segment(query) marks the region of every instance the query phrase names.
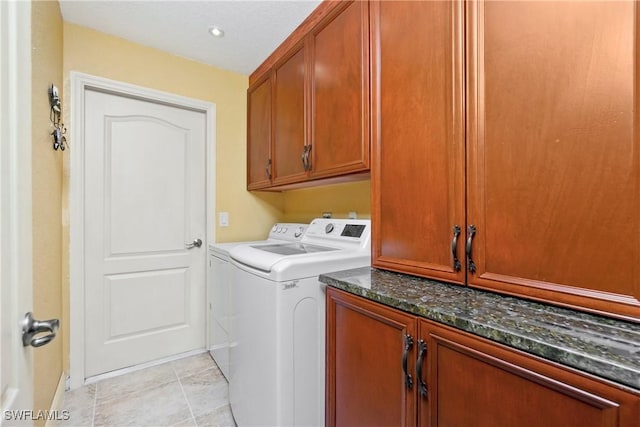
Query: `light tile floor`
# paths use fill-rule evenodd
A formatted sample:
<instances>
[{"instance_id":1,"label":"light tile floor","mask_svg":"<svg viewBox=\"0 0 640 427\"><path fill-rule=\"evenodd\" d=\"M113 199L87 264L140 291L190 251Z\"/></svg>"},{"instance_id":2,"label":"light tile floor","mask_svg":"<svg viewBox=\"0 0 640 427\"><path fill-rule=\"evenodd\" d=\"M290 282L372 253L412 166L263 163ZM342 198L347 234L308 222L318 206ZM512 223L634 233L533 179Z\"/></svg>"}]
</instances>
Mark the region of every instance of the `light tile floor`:
<instances>
[{"instance_id":1,"label":"light tile floor","mask_svg":"<svg viewBox=\"0 0 640 427\"><path fill-rule=\"evenodd\" d=\"M70 411L70 420L58 423L62 426L195 426L235 426L229 405L228 392L228 384L217 366L208 353L204 353L120 376L103 380L66 393L62 408Z\"/></svg>"}]
</instances>

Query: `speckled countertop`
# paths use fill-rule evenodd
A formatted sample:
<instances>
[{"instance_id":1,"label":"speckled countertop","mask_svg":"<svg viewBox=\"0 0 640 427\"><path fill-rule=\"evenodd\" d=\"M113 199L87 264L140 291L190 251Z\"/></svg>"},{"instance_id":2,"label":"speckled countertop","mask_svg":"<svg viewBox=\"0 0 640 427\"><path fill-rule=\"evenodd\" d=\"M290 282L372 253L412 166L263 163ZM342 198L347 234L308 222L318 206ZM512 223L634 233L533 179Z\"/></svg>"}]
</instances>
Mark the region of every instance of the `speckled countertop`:
<instances>
[{"instance_id":1,"label":"speckled countertop","mask_svg":"<svg viewBox=\"0 0 640 427\"><path fill-rule=\"evenodd\" d=\"M366 267L320 275L320 281L328 285L407 312L481 336L542 357L619 383L640 390L640 324L625 322L562 308L445 283Z\"/></svg>"}]
</instances>

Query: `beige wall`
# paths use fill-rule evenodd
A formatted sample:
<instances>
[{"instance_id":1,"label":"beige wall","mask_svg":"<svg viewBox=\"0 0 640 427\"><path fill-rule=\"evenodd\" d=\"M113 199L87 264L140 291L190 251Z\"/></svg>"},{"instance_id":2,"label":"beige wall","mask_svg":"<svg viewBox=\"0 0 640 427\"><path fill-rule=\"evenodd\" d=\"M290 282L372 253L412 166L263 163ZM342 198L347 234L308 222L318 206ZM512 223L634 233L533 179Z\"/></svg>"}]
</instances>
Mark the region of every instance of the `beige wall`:
<instances>
[{"instance_id":1,"label":"beige wall","mask_svg":"<svg viewBox=\"0 0 640 427\"><path fill-rule=\"evenodd\" d=\"M334 218L347 218L350 211L355 211L359 218L370 218L371 213L370 194L370 180L358 182L304 189L286 192L284 198L284 214L283 221L292 222L308 222L315 218L321 217L323 212L330 211Z\"/></svg>"},{"instance_id":2,"label":"beige wall","mask_svg":"<svg viewBox=\"0 0 640 427\"><path fill-rule=\"evenodd\" d=\"M32 184L33 210L32 214L33 228L33 309L35 317L39 319L62 318L62 243L61 206L63 157L69 152L54 151L52 147L52 127L49 120L49 112L48 89L50 84L54 84L62 91L63 26L58 1L37 1L32 3ZM56 339L46 346L33 349L34 361L34 410L49 409L59 380L62 374L63 360L63 330Z\"/></svg>"}]
</instances>

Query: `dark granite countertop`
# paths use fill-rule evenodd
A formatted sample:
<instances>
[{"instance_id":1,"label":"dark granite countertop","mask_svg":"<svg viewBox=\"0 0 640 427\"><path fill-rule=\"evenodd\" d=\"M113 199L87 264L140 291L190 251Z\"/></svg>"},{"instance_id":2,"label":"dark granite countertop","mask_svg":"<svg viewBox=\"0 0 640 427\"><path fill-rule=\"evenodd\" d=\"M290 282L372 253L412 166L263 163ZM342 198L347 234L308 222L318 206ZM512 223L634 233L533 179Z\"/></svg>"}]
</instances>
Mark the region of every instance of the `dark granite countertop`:
<instances>
[{"instance_id":1,"label":"dark granite countertop","mask_svg":"<svg viewBox=\"0 0 640 427\"><path fill-rule=\"evenodd\" d=\"M489 292L366 267L320 275L320 281L328 285L434 321L460 329L618 383L640 390L640 325Z\"/></svg>"}]
</instances>

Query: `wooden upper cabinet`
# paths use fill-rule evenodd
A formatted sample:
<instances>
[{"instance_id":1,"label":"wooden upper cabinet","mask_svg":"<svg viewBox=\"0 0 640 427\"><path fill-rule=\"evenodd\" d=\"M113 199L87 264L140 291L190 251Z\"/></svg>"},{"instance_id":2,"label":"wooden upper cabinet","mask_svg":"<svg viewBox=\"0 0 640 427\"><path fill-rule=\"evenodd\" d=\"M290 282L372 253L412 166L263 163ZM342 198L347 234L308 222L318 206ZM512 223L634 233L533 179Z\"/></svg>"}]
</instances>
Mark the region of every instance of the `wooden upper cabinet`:
<instances>
[{"instance_id":1,"label":"wooden upper cabinet","mask_svg":"<svg viewBox=\"0 0 640 427\"><path fill-rule=\"evenodd\" d=\"M414 373L416 320L414 316L363 299L332 288L327 288L326 402L326 426L415 426L415 401L416 391ZM406 361L407 372L411 377L411 386L407 382L402 361Z\"/></svg>"},{"instance_id":2,"label":"wooden upper cabinet","mask_svg":"<svg viewBox=\"0 0 640 427\"><path fill-rule=\"evenodd\" d=\"M372 170L373 216L373 264L378 267L464 283L465 277L464 255L465 221L465 163L463 73L463 9L460 1L430 1L426 2L371 2L372 87L372 154L374 158ZM452 250L455 226L459 234L454 254Z\"/></svg>"},{"instance_id":3,"label":"wooden upper cabinet","mask_svg":"<svg viewBox=\"0 0 640 427\"><path fill-rule=\"evenodd\" d=\"M306 173L301 158L306 144L305 119L305 87L306 83L305 76L305 51L302 43L293 49L291 53L274 66L274 92L273 113L274 133L273 185L284 184L305 179Z\"/></svg>"},{"instance_id":4,"label":"wooden upper cabinet","mask_svg":"<svg viewBox=\"0 0 640 427\"><path fill-rule=\"evenodd\" d=\"M638 38L636 23L639 17L637 2L532 2L469 2L468 17L468 223L477 227L472 256L477 270L467 280L474 286L640 319L640 147L638 143L639 112L634 108L640 94L636 46Z\"/></svg>"},{"instance_id":5,"label":"wooden upper cabinet","mask_svg":"<svg viewBox=\"0 0 640 427\"><path fill-rule=\"evenodd\" d=\"M260 189L265 188L271 185L272 164L271 153L271 131L272 91L271 74L267 73L265 77L257 82L248 89L248 102L247 109L248 113L247 168L247 186L248 190Z\"/></svg>"},{"instance_id":6,"label":"wooden upper cabinet","mask_svg":"<svg viewBox=\"0 0 640 427\"><path fill-rule=\"evenodd\" d=\"M426 343L428 358L423 364L423 371L428 373L427 397L420 397L418 414L421 426L452 426L507 427L517 426L538 427L590 426L595 427L626 427L637 426L640 419L640 398L634 393L623 391L620 387L596 380L591 377L478 337L422 320L419 326L421 339Z\"/></svg>"},{"instance_id":7,"label":"wooden upper cabinet","mask_svg":"<svg viewBox=\"0 0 640 427\"><path fill-rule=\"evenodd\" d=\"M356 1L343 3L331 12L328 17L312 30L310 35L311 59L311 129L310 176L314 178L369 170L369 53L368 36L369 30L368 1Z\"/></svg>"}]
</instances>

